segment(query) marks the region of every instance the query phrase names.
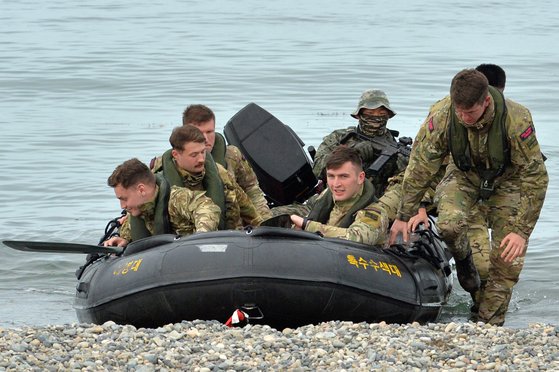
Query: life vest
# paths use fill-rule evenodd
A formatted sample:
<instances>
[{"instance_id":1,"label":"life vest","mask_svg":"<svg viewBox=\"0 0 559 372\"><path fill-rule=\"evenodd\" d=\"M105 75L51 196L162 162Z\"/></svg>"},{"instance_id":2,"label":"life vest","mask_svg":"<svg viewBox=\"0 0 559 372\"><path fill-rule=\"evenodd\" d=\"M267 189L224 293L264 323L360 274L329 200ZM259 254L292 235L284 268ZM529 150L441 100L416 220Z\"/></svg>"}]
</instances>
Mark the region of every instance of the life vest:
<instances>
[{"instance_id":1,"label":"life vest","mask_svg":"<svg viewBox=\"0 0 559 372\"><path fill-rule=\"evenodd\" d=\"M221 214L218 229L223 231L225 228L225 199L224 186L219 174L216 164L210 154L206 152L205 167L205 175L202 181L202 185L208 197L221 209ZM161 171L169 184L174 186L185 187L182 177L178 171L173 160L172 154L172 150L167 150L162 156L162 169Z\"/></svg>"},{"instance_id":2,"label":"life vest","mask_svg":"<svg viewBox=\"0 0 559 372\"><path fill-rule=\"evenodd\" d=\"M482 199L487 199L492 193L494 189L494 182L496 178L503 174L506 168L511 163L510 154L510 145L506 133L507 109L503 93L491 86L489 86L489 91L494 101L495 111L495 116L488 133L487 147L487 151L489 159L489 169L482 165L474 166L481 179L480 188L480 195ZM451 110L450 121L448 130L449 146L454 162L459 169L466 172L473 168L469 143L468 138L468 132L467 128L460 124L455 112L453 104L449 110Z\"/></svg>"},{"instance_id":3,"label":"life vest","mask_svg":"<svg viewBox=\"0 0 559 372\"><path fill-rule=\"evenodd\" d=\"M154 222L154 235L168 234L173 233L171 230L171 226L169 218L168 207L171 187L165 178L160 174L156 174L156 183L159 188L158 194L155 201ZM141 217L137 217L130 215L130 219L131 237L133 241L152 236L151 232L147 228L145 222Z\"/></svg>"},{"instance_id":4,"label":"life vest","mask_svg":"<svg viewBox=\"0 0 559 372\"><path fill-rule=\"evenodd\" d=\"M365 179L363 191L361 196L353 205L342 219L338 225L338 227L347 228L352 224L358 211L365 208L369 205L377 200L373 184L367 179ZM326 225L328 221L332 210L334 206L334 201L330 189L327 189L321 197L316 202L307 217L310 220L316 221Z\"/></svg>"},{"instance_id":5,"label":"life vest","mask_svg":"<svg viewBox=\"0 0 559 372\"><path fill-rule=\"evenodd\" d=\"M215 140L214 145L212 149L211 154L215 162L221 165L227 169L227 164L225 159L226 151L227 147L225 139L222 134L215 132Z\"/></svg>"}]
</instances>

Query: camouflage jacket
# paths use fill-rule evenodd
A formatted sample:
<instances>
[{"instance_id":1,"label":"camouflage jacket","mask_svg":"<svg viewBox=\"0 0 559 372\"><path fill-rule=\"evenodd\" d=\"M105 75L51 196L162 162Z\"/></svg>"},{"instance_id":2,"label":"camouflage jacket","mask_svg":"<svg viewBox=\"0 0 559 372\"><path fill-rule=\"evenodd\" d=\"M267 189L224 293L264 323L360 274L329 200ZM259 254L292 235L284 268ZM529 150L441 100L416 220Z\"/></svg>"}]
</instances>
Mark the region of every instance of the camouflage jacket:
<instances>
[{"instance_id":1,"label":"camouflage jacket","mask_svg":"<svg viewBox=\"0 0 559 372\"><path fill-rule=\"evenodd\" d=\"M229 229L237 229L247 225L258 226L264 220L248 196L231 175L225 168L218 164L216 164L225 189L226 217L226 227Z\"/></svg>"},{"instance_id":2,"label":"camouflage jacket","mask_svg":"<svg viewBox=\"0 0 559 372\"><path fill-rule=\"evenodd\" d=\"M219 175L224 185L225 203L225 210L226 229L237 229L247 225L258 226L264 219L254 205L248 196L238 184L230 173L220 164L216 163ZM161 169L162 157L152 158L150 168L154 171ZM184 186L194 190L203 191L204 189L201 182L194 186ZM177 167L178 173L186 179L188 173Z\"/></svg>"},{"instance_id":3,"label":"camouflage jacket","mask_svg":"<svg viewBox=\"0 0 559 372\"><path fill-rule=\"evenodd\" d=\"M388 219L392 222L396 219L402 196L402 183L405 172L402 172L397 175L388 179L388 185L383 195L379 199L378 201L383 209L387 212ZM420 206L425 208L429 214L436 215L435 194L437 186L442 179L445 173L448 164L448 160L446 160L433 177L420 203Z\"/></svg>"},{"instance_id":4,"label":"camouflage jacket","mask_svg":"<svg viewBox=\"0 0 559 372\"><path fill-rule=\"evenodd\" d=\"M263 219L259 214L252 202L226 169L216 162L219 175L223 183L225 199L225 220L226 229L238 229L248 225L259 226ZM204 191L203 186L201 182L194 186L185 184L185 186L193 190L197 190ZM179 174L186 178L188 173L178 167Z\"/></svg>"},{"instance_id":5,"label":"camouflage jacket","mask_svg":"<svg viewBox=\"0 0 559 372\"><path fill-rule=\"evenodd\" d=\"M241 153L239 149L233 145L229 145L226 150L225 159L227 166L227 171L231 174L233 178L250 199L258 211L262 218L266 219L272 216L270 209L265 198L264 194L260 188L257 177L252 168L248 162Z\"/></svg>"},{"instance_id":6,"label":"camouflage jacket","mask_svg":"<svg viewBox=\"0 0 559 372\"><path fill-rule=\"evenodd\" d=\"M259 186L257 177L247 160L243 156L237 147L230 145L226 149L225 158L227 169L232 178L241 188L252 202L255 207L262 218L265 219L270 218L272 214L262 191ZM150 169L154 171L161 169L162 163L162 156L151 159Z\"/></svg>"},{"instance_id":7,"label":"camouflage jacket","mask_svg":"<svg viewBox=\"0 0 559 372\"><path fill-rule=\"evenodd\" d=\"M219 221L220 211L219 207L213 203L211 199L205 196L205 192L199 191L193 191L182 187L172 186L171 188L168 209L172 232L178 235L189 235L198 232L216 231ZM155 211L155 202L159 189L158 187L154 200L147 203L141 206L141 217L144 221L147 228L152 234L154 233ZM131 241L130 220L128 217L121 227L119 231L120 236L126 240Z\"/></svg>"},{"instance_id":8,"label":"camouflage jacket","mask_svg":"<svg viewBox=\"0 0 559 372\"><path fill-rule=\"evenodd\" d=\"M315 155L313 167L313 172L318 179L325 181L325 169L327 157L336 147L340 145L340 142L348 133L355 132L357 128L354 126L344 129L337 129L322 139L324 140L319 146ZM375 187L377 197L380 197L384 192L388 184L388 178L396 175L405 169L408 161L407 157L399 153L394 158L389 160L383 168L381 174L374 177L366 171L368 179L372 182ZM398 144L389 129L380 139L392 144ZM350 147L354 147L365 139L354 137L350 137L345 144ZM375 153L380 154L383 150L381 146L375 146ZM363 164L365 171L372 164Z\"/></svg>"},{"instance_id":9,"label":"camouflage jacket","mask_svg":"<svg viewBox=\"0 0 559 372\"><path fill-rule=\"evenodd\" d=\"M310 221L306 226L305 231L314 232L319 232L326 237L340 238L352 241L373 245L382 245L386 242L388 226L388 218L385 211L374 202L365 208L358 211L352 224L347 228L339 227L340 223L350 209L359 199L363 192L362 188L354 197L348 200L340 202L334 201L334 207L326 224L315 221ZM329 197L332 195L325 190L320 195L315 203L320 204L320 197Z\"/></svg>"},{"instance_id":10,"label":"camouflage jacket","mask_svg":"<svg viewBox=\"0 0 559 372\"><path fill-rule=\"evenodd\" d=\"M528 239L536 223L543 204L548 183L548 176L537 139L531 115L528 109L510 99L506 99L507 110L506 127L506 134L511 150L511 162L502 175L495 180L495 189L506 183L514 185L520 190L521 197L514 225L510 230ZM435 104L417 134L408 166L402 184L403 194L397 218L406 221L416 213L419 203L435 174L440 168L449 151L448 127L451 113L451 101L449 96ZM488 129L480 130L468 128L468 138L472 158L478 162L488 162L486 145ZM462 173L467 180L478 188L481 181L476 169ZM451 157L447 171L457 169Z\"/></svg>"}]
</instances>

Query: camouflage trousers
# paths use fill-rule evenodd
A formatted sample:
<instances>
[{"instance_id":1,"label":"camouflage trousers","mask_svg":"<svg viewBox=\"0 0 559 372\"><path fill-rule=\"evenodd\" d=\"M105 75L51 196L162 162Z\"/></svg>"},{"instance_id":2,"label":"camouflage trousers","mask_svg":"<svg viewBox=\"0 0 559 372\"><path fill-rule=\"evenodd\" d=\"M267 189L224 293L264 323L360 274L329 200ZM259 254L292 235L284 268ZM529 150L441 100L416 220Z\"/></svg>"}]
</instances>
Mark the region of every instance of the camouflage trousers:
<instances>
[{"instance_id":1,"label":"camouflage trousers","mask_svg":"<svg viewBox=\"0 0 559 372\"><path fill-rule=\"evenodd\" d=\"M504 323L505 317L512 294L512 288L518 281L524 262L524 257L519 257L511 263L506 263L501 257L504 248L500 247L501 241L511 232L511 228L514 224L520 199L520 194L518 186L506 181L497 187L488 200L479 203L479 187L468 180L463 172L453 169L448 172L437 188L436 199L438 210L438 226L441 236L457 260L464 259L471 251L476 252L474 257L481 277L487 272L485 288L475 295L475 301L479 303L479 320L489 323L500 325ZM468 239L469 225L473 226L473 231ZM487 269L483 266L489 257ZM492 233L486 236L489 227ZM477 213L470 213L477 208ZM490 236L490 249L488 238Z\"/></svg>"},{"instance_id":2,"label":"camouflage trousers","mask_svg":"<svg viewBox=\"0 0 559 372\"><path fill-rule=\"evenodd\" d=\"M472 206L472 208L468 217L468 227L467 236L475 267L477 268L483 287L489 276L490 251L491 251L489 230L485 218L487 211L486 205L478 202Z\"/></svg>"},{"instance_id":3,"label":"camouflage trousers","mask_svg":"<svg viewBox=\"0 0 559 372\"><path fill-rule=\"evenodd\" d=\"M488 277L489 265L489 256L490 250L489 233L485 217L487 211L484 205L480 203L475 203L472 207L469 213L468 220L468 225L467 238L470 245L475 266L478 270L482 282L485 283ZM393 222L396 217L402 195L401 188L401 183L394 183L389 186L384 194L379 200L378 205L382 207L387 213L390 222ZM436 208L432 207L426 211L430 214L436 212Z\"/></svg>"}]
</instances>

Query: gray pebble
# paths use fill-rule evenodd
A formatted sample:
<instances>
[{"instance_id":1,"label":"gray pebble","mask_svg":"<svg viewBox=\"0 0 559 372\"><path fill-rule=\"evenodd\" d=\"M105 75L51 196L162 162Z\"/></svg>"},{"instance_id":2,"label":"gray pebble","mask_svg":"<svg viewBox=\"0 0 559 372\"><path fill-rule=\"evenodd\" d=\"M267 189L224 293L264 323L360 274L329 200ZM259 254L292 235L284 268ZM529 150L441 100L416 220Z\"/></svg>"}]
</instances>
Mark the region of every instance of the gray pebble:
<instances>
[{"instance_id":1,"label":"gray pebble","mask_svg":"<svg viewBox=\"0 0 559 372\"><path fill-rule=\"evenodd\" d=\"M523 329L490 326L482 323L406 324L331 322L280 331L264 326L251 324L243 328L229 328L216 321L208 322L198 320L168 325L154 329L121 326L109 321L102 325L75 324L16 329L0 329L0 370L21 370L40 371L76 370L172 371L188 369L194 371L254 371L258 370L325 371L383 370L388 371L458 370L469 371L494 370L498 371L519 370L559 370L559 353L558 326L534 323Z\"/></svg>"}]
</instances>

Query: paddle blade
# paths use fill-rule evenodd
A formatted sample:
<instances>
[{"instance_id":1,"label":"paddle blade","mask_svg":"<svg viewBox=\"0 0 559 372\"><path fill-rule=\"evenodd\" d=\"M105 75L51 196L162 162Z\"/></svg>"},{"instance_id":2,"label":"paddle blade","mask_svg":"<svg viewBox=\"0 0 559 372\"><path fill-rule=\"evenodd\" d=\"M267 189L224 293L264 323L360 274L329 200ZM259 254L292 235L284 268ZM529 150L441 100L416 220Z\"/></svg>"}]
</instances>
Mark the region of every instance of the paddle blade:
<instances>
[{"instance_id":1,"label":"paddle blade","mask_svg":"<svg viewBox=\"0 0 559 372\"><path fill-rule=\"evenodd\" d=\"M95 253L102 254L119 254L122 252L122 248L118 247L106 247L94 245L82 244L74 243L52 242L24 241L11 241L5 240L1 243L11 248L22 251L35 252L42 252L49 253L47 252L60 253L74 253L91 254Z\"/></svg>"}]
</instances>

